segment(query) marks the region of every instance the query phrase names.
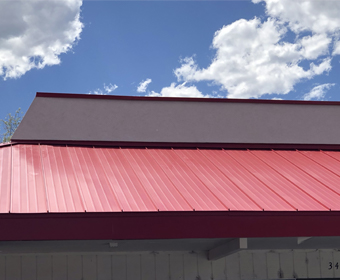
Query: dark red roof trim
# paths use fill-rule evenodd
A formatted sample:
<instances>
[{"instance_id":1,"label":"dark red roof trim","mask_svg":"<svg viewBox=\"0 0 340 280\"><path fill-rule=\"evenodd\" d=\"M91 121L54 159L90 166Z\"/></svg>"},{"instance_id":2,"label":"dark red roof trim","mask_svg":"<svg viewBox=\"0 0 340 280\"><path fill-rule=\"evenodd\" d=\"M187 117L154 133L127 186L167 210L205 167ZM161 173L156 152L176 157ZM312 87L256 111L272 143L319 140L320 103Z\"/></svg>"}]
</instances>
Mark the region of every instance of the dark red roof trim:
<instances>
[{"instance_id":1,"label":"dark red roof trim","mask_svg":"<svg viewBox=\"0 0 340 280\"><path fill-rule=\"evenodd\" d=\"M249 103L282 104L297 104L320 105L340 105L340 102L336 101L313 101L291 100L287 100L253 99L239 99L217 98L201 98L169 97L159 97L137 96L129 96L107 95L97 95L85 94L63 93L55 93L37 92L35 97L66 98L70 98L93 99L102 99L125 100L136 100L159 101L165 101L202 102L215 102L238 103Z\"/></svg>"},{"instance_id":2,"label":"dark red roof trim","mask_svg":"<svg viewBox=\"0 0 340 280\"><path fill-rule=\"evenodd\" d=\"M15 142L9 143L5 145L13 144L11 145L22 144L33 144L52 145L75 146L114 147L137 148L195 148L228 149L254 149L269 150L273 149L278 150L329 150L340 151L340 145L314 144L277 144L265 143L261 144L251 143L187 143L155 142L122 142L100 141L75 141L67 140L69 141L47 140L15 140Z\"/></svg>"},{"instance_id":3,"label":"dark red roof trim","mask_svg":"<svg viewBox=\"0 0 340 280\"><path fill-rule=\"evenodd\" d=\"M283 237L306 236L340 236L340 212L183 212L179 213L173 212L167 213L160 212L156 213L117 213L43 214L0 214L0 228L5 229L0 231L0 237L1 241L22 240L80 240L103 239L165 239L188 238L224 238L247 237Z\"/></svg>"}]
</instances>

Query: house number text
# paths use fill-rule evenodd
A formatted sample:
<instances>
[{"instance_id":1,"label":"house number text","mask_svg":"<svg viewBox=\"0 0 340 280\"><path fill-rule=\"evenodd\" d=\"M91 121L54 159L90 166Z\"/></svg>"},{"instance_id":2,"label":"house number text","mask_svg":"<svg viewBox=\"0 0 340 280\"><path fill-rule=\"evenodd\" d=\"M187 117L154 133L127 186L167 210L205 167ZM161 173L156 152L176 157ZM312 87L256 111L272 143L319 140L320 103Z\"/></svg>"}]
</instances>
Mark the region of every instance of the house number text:
<instances>
[{"instance_id":1,"label":"house number text","mask_svg":"<svg viewBox=\"0 0 340 280\"><path fill-rule=\"evenodd\" d=\"M330 270L334 268L335 267L337 269L339 269L339 265L338 262L335 264L334 264L331 262L329 262L328 270L329 269Z\"/></svg>"}]
</instances>

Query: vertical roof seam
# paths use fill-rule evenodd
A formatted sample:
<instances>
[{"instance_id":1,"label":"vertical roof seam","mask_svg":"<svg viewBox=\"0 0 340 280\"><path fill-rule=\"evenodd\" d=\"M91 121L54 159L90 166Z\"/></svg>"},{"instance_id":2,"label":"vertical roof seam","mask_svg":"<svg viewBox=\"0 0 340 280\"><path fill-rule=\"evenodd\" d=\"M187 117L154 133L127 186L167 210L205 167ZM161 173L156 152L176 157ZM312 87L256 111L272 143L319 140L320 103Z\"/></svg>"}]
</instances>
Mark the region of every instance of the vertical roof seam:
<instances>
[{"instance_id":1,"label":"vertical roof seam","mask_svg":"<svg viewBox=\"0 0 340 280\"><path fill-rule=\"evenodd\" d=\"M223 150L224 153L226 153L242 166L248 173L259 181L268 189L293 208L293 209L298 210L295 206L290 203L275 191L271 188L265 183L254 174L239 161L233 156L229 153L227 151ZM249 152L249 150L246 151Z\"/></svg>"},{"instance_id":2,"label":"vertical roof seam","mask_svg":"<svg viewBox=\"0 0 340 280\"><path fill-rule=\"evenodd\" d=\"M333 159L334 159L338 162L340 162L340 160L339 160L335 157L333 157L333 156L329 154L324 151L321 150L322 153L332 158Z\"/></svg>"},{"instance_id":3,"label":"vertical roof seam","mask_svg":"<svg viewBox=\"0 0 340 280\"><path fill-rule=\"evenodd\" d=\"M187 206L193 210L194 210L194 208L184 196L177 188L175 185L163 169L158 162L154 157L149 151L148 148L146 148L147 154L152 158L155 163L160 169L161 171L168 180L173 187L174 187L174 191L180 196L187 205ZM175 197L170 189L168 189L173 198L174 200L175 198ZM162 179L161 178L157 172L156 171L156 176L160 179ZM168 199L169 203L172 204L171 199ZM155 172L157 168L152 167L152 168ZM164 195L166 194L162 191ZM178 200L177 202L179 203Z\"/></svg>"},{"instance_id":4,"label":"vertical roof seam","mask_svg":"<svg viewBox=\"0 0 340 280\"><path fill-rule=\"evenodd\" d=\"M290 160L281 155L275 151L274 152L287 161L295 166L304 173L308 175L307 176L311 177L318 182L339 196L340 196L340 193L337 192L324 183L320 181L320 180L316 178L312 175L307 172L295 164Z\"/></svg>"},{"instance_id":5,"label":"vertical roof seam","mask_svg":"<svg viewBox=\"0 0 340 280\"><path fill-rule=\"evenodd\" d=\"M58 173L60 181L62 187L60 188L62 193L65 206L67 213L68 211L68 205L66 197L65 185L63 185L61 178L61 174L60 170L66 171L64 170L66 170L65 166L65 162L63 157L62 157L60 149L61 149L61 147L57 147L58 154L60 155L61 159L61 163L62 167L61 165L60 169L58 163L57 165ZM68 178L67 177L66 180L68 184L69 182ZM72 203L74 204L73 200ZM64 174L66 173L65 171ZM55 162L57 163L57 161Z\"/></svg>"},{"instance_id":6,"label":"vertical roof seam","mask_svg":"<svg viewBox=\"0 0 340 280\"><path fill-rule=\"evenodd\" d=\"M206 186L196 175L182 159L181 157L174 152L174 148L172 147L170 151L171 155L172 156L179 159L179 161L183 162L183 163L191 172L198 181L202 183L202 184L212 195L215 199L221 203L221 205L225 207L225 210L229 210L229 208L223 203L218 199L216 197ZM199 193L196 189L195 193L201 200L205 200L204 199L200 197L199 192L204 193L200 188L201 187L198 187ZM188 172L184 172L184 173L186 176L190 181L190 182L194 183L192 178L186 173ZM189 184L190 188L192 185L193 184ZM185 186L184 188L187 190L188 190ZM183 177L184 177L182 174L180 175ZM210 198L209 201L211 202ZM190 191L187 192L190 193ZM218 211L217 208L216 210ZM211 210L210 208L209 210Z\"/></svg>"},{"instance_id":7,"label":"vertical roof seam","mask_svg":"<svg viewBox=\"0 0 340 280\"><path fill-rule=\"evenodd\" d=\"M326 209L330 209L329 207L325 205L314 197L304 190L297 185L289 179L284 175L282 174L269 164L265 161L263 160L255 154L250 150L248 151L252 154L266 165L276 173L280 176L284 178L284 179L288 181L297 188L313 200L320 204L322 206L326 208ZM274 152L274 150L270 150L273 152Z\"/></svg>"},{"instance_id":8,"label":"vertical roof seam","mask_svg":"<svg viewBox=\"0 0 340 280\"><path fill-rule=\"evenodd\" d=\"M77 152L75 147L73 147L74 151L74 155L75 159L79 165L79 169L81 170L82 176L84 183L80 188L81 188L84 194L87 193L87 197L89 198L87 206L91 205L92 206L88 208L97 209L96 205L95 200L91 191L90 185L96 186L92 177L92 173L90 174L89 162L86 159L85 151L84 153L85 148L81 148ZM104 208L98 192L98 189L95 187L93 191L95 194L97 198L100 202L100 206L102 209ZM84 176L86 171L89 176ZM87 164L81 164L81 162L85 163ZM85 201L87 201L85 197L84 196Z\"/></svg>"},{"instance_id":9,"label":"vertical roof seam","mask_svg":"<svg viewBox=\"0 0 340 280\"><path fill-rule=\"evenodd\" d=\"M8 211L9 213L11 212L12 202L12 196L13 180L12 178L13 174L13 168L14 170L13 165L13 146L11 143L10 147L11 151L11 156L10 161L11 159L10 166L10 196L9 207Z\"/></svg>"},{"instance_id":10,"label":"vertical roof seam","mask_svg":"<svg viewBox=\"0 0 340 280\"><path fill-rule=\"evenodd\" d=\"M79 194L84 211L85 213L87 210L86 202L85 202L83 194L81 189L80 186L77 174L76 173L74 168L74 164L71 156L69 151L70 147L69 147L66 145L65 144L66 151L68 155L72 166L72 170L74 175L75 180L78 194Z\"/></svg>"},{"instance_id":11,"label":"vertical roof seam","mask_svg":"<svg viewBox=\"0 0 340 280\"><path fill-rule=\"evenodd\" d=\"M0 157L1 155L0 162L0 193L1 197L0 199L0 203L3 202L0 206L0 210L3 214L9 211L10 202L11 196L10 192L11 188L11 174L12 170L11 161L11 146L7 145L5 148L0 150Z\"/></svg>"},{"instance_id":12,"label":"vertical roof seam","mask_svg":"<svg viewBox=\"0 0 340 280\"><path fill-rule=\"evenodd\" d=\"M127 187L128 188L124 189L124 186L120 185L121 196L117 194L117 202L122 201L124 196L125 204L127 204L129 208L127 211L132 211L132 204L138 205L135 200L132 202L127 198L126 193L128 193L132 198L133 196L131 189ZM126 180L124 178L124 172L122 172L122 169L125 171L124 165L122 161L116 156L119 163L115 162L114 162L118 176L112 172L117 181L120 179L123 181L125 186L127 186ZM114 161L114 156L110 152L106 157L104 153L104 155L107 161L108 161L107 157L108 157ZM125 211L125 209L123 209L123 201L121 206L118 202L118 205L121 207L121 211ZM121 150L121 147L118 147L118 150ZM118 168L120 163L120 167L122 167L123 168ZM114 189L112 190L116 193Z\"/></svg>"},{"instance_id":13,"label":"vertical roof seam","mask_svg":"<svg viewBox=\"0 0 340 280\"><path fill-rule=\"evenodd\" d=\"M217 165L212 161L203 153L198 148L199 153L203 155L203 157L219 170L219 171L223 176L224 177L236 187L241 192L250 200L256 205L257 205L260 210L263 210L263 208L252 198L241 188L232 180L220 169L218 165ZM221 150L224 151L223 147Z\"/></svg>"},{"instance_id":14,"label":"vertical roof seam","mask_svg":"<svg viewBox=\"0 0 340 280\"><path fill-rule=\"evenodd\" d=\"M202 184L213 196L214 197L226 208L226 210L230 211L230 207L223 202L223 201L219 199L215 193L202 181L190 167L189 165L185 163L181 156L179 156L175 151L177 150L172 149L172 150L174 153L192 173ZM199 151L198 147L197 150Z\"/></svg>"},{"instance_id":15,"label":"vertical roof seam","mask_svg":"<svg viewBox=\"0 0 340 280\"><path fill-rule=\"evenodd\" d=\"M145 163L146 161L150 164L150 160L145 157L145 155L144 154L142 159L142 156L139 154L134 153L136 154L133 157L129 149L130 156L131 155L134 159L136 164L141 171L142 169L142 168L135 158L137 157L139 161L141 161L142 164L145 169L147 169L148 173L151 175L152 179L155 183L157 186L157 181L155 178L157 175L157 178L161 180L159 176L158 171L157 173L151 163L148 169ZM175 209L175 208L171 200L165 193L162 188L159 188L158 191L162 193L162 195L166 198L168 203ZM155 193L161 202L162 202L160 196L156 190L154 190ZM167 208L167 210L170 210L166 207L165 207L165 203L162 203L164 208ZM171 192L168 193L171 195L171 196L173 200L174 198ZM154 173L154 174L151 173L149 169L152 169ZM146 176L144 177L148 180L146 181L150 181ZM147 148L145 148L146 153L148 153L147 150Z\"/></svg>"},{"instance_id":16,"label":"vertical roof seam","mask_svg":"<svg viewBox=\"0 0 340 280\"><path fill-rule=\"evenodd\" d=\"M36 176L37 178L36 172L32 175L34 175L32 180L34 181L33 187L35 191L34 193L35 200L34 202L38 213L39 205L39 201L37 187L37 181ZM34 160L33 153L34 155L33 146L31 146L32 148L31 163L33 167L34 171L36 167L34 163L35 162ZM29 203L29 205L29 210L31 207ZM28 192L28 198L30 197ZM28 199L28 202L30 202L30 199ZM28 187L30 187L29 184Z\"/></svg>"},{"instance_id":17,"label":"vertical roof seam","mask_svg":"<svg viewBox=\"0 0 340 280\"><path fill-rule=\"evenodd\" d=\"M130 163L128 159L125 155L125 153L123 153L123 156L127 161L130 167L134 174L141 186L144 191L147 195L150 200L157 211L159 211L159 209L155 203L146 189L140 179L133 167ZM144 202L143 203L146 208L147 208ZM139 194L137 190L138 196ZM143 201L142 198L141 201ZM131 154L130 155L133 157Z\"/></svg>"},{"instance_id":18,"label":"vertical roof seam","mask_svg":"<svg viewBox=\"0 0 340 280\"><path fill-rule=\"evenodd\" d=\"M80 164L80 159L81 159L85 162L86 162L83 150L81 149L79 149L79 153L75 152L75 159L79 164L79 168L81 169L84 180L85 178L86 185L86 186L89 192L88 183L86 181L84 174L83 168L89 172L88 164L87 164L84 166ZM91 200L91 202L94 210L95 207L95 204L91 195L90 194ZM95 188L95 192L97 195L99 197L97 190ZM90 182L94 184L91 176ZM79 188L83 189L82 187ZM72 148L75 149L75 147ZM101 200L99 198L97 199ZM78 175L77 178L78 180ZM85 189L85 186L84 187Z\"/></svg>"},{"instance_id":19,"label":"vertical roof seam","mask_svg":"<svg viewBox=\"0 0 340 280\"><path fill-rule=\"evenodd\" d=\"M112 209L113 208L108 198L104 189L105 186L102 186L100 181L99 176L96 169L94 167L93 170L93 176L97 178L101 188L103 195L104 193L103 197L106 201L108 206ZM84 155L86 153L88 157L92 167L96 166L95 165L92 158L87 149L85 149L82 151ZM110 187L110 192L112 193L115 200L118 206L121 210L122 212L122 208L120 204L118 199L112 189ZM100 201L101 201L100 196L96 187L97 187L93 179L91 174L91 180L94 186L95 186L95 190L98 196L99 200ZM92 147L93 151L99 162L100 162L100 160L94 147L93 145ZM89 170L89 167L87 163L86 166L87 170ZM85 161L85 157L83 154L84 159ZM102 208L104 208L103 205L102 203Z\"/></svg>"},{"instance_id":20,"label":"vertical roof seam","mask_svg":"<svg viewBox=\"0 0 340 280\"><path fill-rule=\"evenodd\" d=\"M45 198L46 202L47 212L50 212L50 208L49 203L47 192L47 187L45 175L45 169L42 158L41 146L39 142L39 148L40 160L42 168L43 179L45 194Z\"/></svg>"},{"instance_id":21,"label":"vertical roof seam","mask_svg":"<svg viewBox=\"0 0 340 280\"><path fill-rule=\"evenodd\" d=\"M109 180L109 177L105 169L106 168L102 168L104 173L106 177L106 181L107 181L110 187L110 189L113 195L118 207L119 207L121 211L124 211L123 206L121 204L117 194L115 191L115 190L111 183L111 180ZM93 145L94 152L98 159L99 159L98 155L98 150ZM100 150L103 155L103 157L106 161L109 166L108 161L102 150L101 151L102 147ZM99 160L101 165L102 167L103 165L102 160ZM111 206L109 202L109 200L107 200L109 205ZM104 192L105 194L105 191Z\"/></svg>"},{"instance_id":22,"label":"vertical roof seam","mask_svg":"<svg viewBox=\"0 0 340 280\"><path fill-rule=\"evenodd\" d=\"M26 193L26 206L29 213L29 183L28 168L29 164L28 163L28 158L29 158L27 154L28 146L29 145L25 145L24 153L25 155L25 159L24 163L25 169L25 175L26 185L25 189ZM20 206L21 208L21 205Z\"/></svg>"},{"instance_id":23,"label":"vertical roof seam","mask_svg":"<svg viewBox=\"0 0 340 280\"><path fill-rule=\"evenodd\" d=\"M154 160L156 164L157 164L164 174L168 179L174 187L175 189L178 193L183 199L192 210L195 211L195 209L184 196L178 189L175 184L164 170L163 168L158 162L152 154L153 153L150 153L148 149L146 149L148 153ZM161 160L163 161L162 158Z\"/></svg>"},{"instance_id":24,"label":"vertical roof seam","mask_svg":"<svg viewBox=\"0 0 340 280\"><path fill-rule=\"evenodd\" d=\"M51 171L51 176L53 184L53 192L56 204L55 206L59 213L60 208L59 201L56 190L55 177L55 175L54 177ZM50 153L53 153L55 162L56 162L56 158L54 148L54 146L51 150L53 151ZM48 149L46 149L47 151L49 161L51 162L51 157L49 151L48 153ZM56 170L58 175L60 173L59 170L58 166L56 163ZM61 179L60 181L60 186L61 184ZM66 205L65 203L65 207L66 209ZM52 168L51 169L52 171Z\"/></svg>"},{"instance_id":25,"label":"vertical roof seam","mask_svg":"<svg viewBox=\"0 0 340 280\"><path fill-rule=\"evenodd\" d=\"M322 164L316 161L315 160L304 153L301 153L301 151L298 151L299 153L305 157L306 157L315 163L319 165L327 170L331 173L340 178L340 175L339 175ZM329 156L326 152L325 154L321 149L320 151L321 153L339 162L339 160L338 160L330 155Z\"/></svg>"},{"instance_id":26,"label":"vertical roof seam","mask_svg":"<svg viewBox=\"0 0 340 280\"><path fill-rule=\"evenodd\" d=\"M322 153L330 157L338 162L340 162L340 160L336 158L322 150L321 151Z\"/></svg>"}]
</instances>

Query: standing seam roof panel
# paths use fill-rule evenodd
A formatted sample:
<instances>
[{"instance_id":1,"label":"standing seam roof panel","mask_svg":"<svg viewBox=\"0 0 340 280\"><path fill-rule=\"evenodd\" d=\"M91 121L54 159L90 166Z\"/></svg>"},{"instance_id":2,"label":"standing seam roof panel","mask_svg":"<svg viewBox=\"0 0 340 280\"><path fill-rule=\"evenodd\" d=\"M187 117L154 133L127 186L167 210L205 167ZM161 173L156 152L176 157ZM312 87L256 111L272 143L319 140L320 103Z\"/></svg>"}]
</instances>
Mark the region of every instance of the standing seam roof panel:
<instances>
[{"instance_id":1,"label":"standing seam roof panel","mask_svg":"<svg viewBox=\"0 0 340 280\"><path fill-rule=\"evenodd\" d=\"M297 210L318 211L338 210L340 203L340 197L331 188L337 189L340 184L340 152L261 151L257 150L247 151L224 150L162 149L129 149L35 145L0 146L0 213L85 212L111 212L132 211L136 212L175 211L229 211L255 211L263 209L267 211L293 211Z\"/></svg>"},{"instance_id":2,"label":"standing seam roof panel","mask_svg":"<svg viewBox=\"0 0 340 280\"><path fill-rule=\"evenodd\" d=\"M316 163L312 160L300 153L292 153L292 151L275 151L280 155L291 162L310 176L311 176L322 184L336 193L335 195L340 195L340 186L338 183L339 177L322 166Z\"/></svg>"},{"instance_id":3,"label":"standing seam roof panel","mask_svg":"<svg viewBox=\"0 0 340 280\"><path fill-rule=\"evenodd\" d=\"M113 211L109 204L105 195L102 195L102 190L100 185L95 185L91 177L89 166L92 164L85 160L83 153L84 152L83 148L68 147L68 151L72 161L73 169L74 174L75 172L75 177L79 186L80 193L83 200L84 205L86 212L92 212ZM118 205L116 208L119 209Z\"/></svg>"},{"instance_id":4,"label":"standing seam roof panel","mask_svg":"<svg viewBox=\"0 0 340 280\"><path fill-rule=\"evenodd\" d=\"M63 178L65 187L65 199L67 200L69 209L71 208L72 209L76 212L83 211L85 211L85 207L79 188L73 167L73 163L70 157L69 152L68 153L69 149L67 146L65 149L58 148L58 151L60 151L60 155L62 160L62 170L63 172L61 177Z\"/></svg>"},{"instance_id":5,"label":"standing seam roof panel","mask_svg":"<svg viewBox=\"0 0 340 280\"><path fill-rule=\"evenodd\" d=\"M332 157L328 152L320 151L298 151L303 155L311 160L318 165L323 167L325 168L339 177L340 177L340 170L339 161Z\"/></svg>"},{"instance_id":6,"label":"standing seam roof panel","mask_svg":"<svg viewBox=\"0 0 340 280\"><path fill-rule=\"evenodd\" d=\"M106 154L111 157L111 162L116 164L114 169L110 164L111 171L116 177L122 189L122 193L126 198L127 201L131 203L130 209L122 209L125 211L156 211L158 210L150 198L148 194L139 180L129 162L126 157L124 152L120 149L107 149Z\"/></svg>"},{"instance_id":7,"label":"standing seam roof panel","mask_svg":"<svg viewBox=\"0 0 340 280\"><path fill-rule=\"evenodd\" d=\"M81 171L78 171L79 166L76 166L76 162L73 162L74 166L74 170L77 171L76 175L81 186L81 191L83 195L83 199L85 200L85 205L88 205L87 211L92 212L102 212L100 211L109 212L113 211L116 212L120 212L122 209L117 200L117 198L114 193L109 184L104 171L102 168L101 160L105 160L97 157L99 156L93 152L94 148L80 147L82 148L72 148L71 152L75 155L77 159L80 164Z\"/></svg>"},{"instance_id":8,"label":"standing seam roof panel","mask_svg":"<svg viewBox=\"0 0 340 280\"><path fill-rule=\"evenodd\" d=\"M207 188L176 154L173 150L151 150L150 148L149 152L157 161L172 182L178 190L185 198L195 210L204 210L208 211L219 210L228 210L227 206L223 205Z\"/></svg>"},{"instance_id":9,"label":"standing seam roof panel","mask_svg":"<svg viewBox=\"0 0 340 280\"><path fill-rule=\"evenodd\" d=\"M324 154L327 154L325 155L329 156L329 162L334 162L335 165L340 163L340 156L337 152L329 151L325 151ZM336 166L339 168L334 167L333 166L332 171L336 173L336 174L340 174L340 166ZM337 162L332 161L331 159L335 160ZM328 167L330 167L329 165Z\"/></svg>"},{"instance_id":10,"label":"standing seam roof panel","mask_svg":"<svg viewBox=\"0 0 340 280\"><path fill-rule=\"evenodd\" d=\"M33 145L17 145L12 147L13 167L16 166L16 168L13 168L12 177L11 200L11 205L10 212L17 213L28 213L45 212L47 211L45 187L42 167L41 163L39 146Z\"/></svg>"},{"instance_id":11,"label":"standing seam roof panel","mask_svg":"<svg viewBox=\"0 0 340 280\"><path fill-rule=\"evenodd\" d=\"M11 158L12 146L5 146L0 148L0 213L8 213L10 209L11 185L11 180L12 160Z\"/></svg>"},{"instance_id":12,"label":"standing seam roof panel","mask_svg":"<svg viewBox=\"0 0 340 280\"><path fill-rule=\"evenodd\" d=\"M254 201L243 192L218 169L215 165L205 158L203 158L197 150L174 150L179 157L184 161L195 174L215 195L217 197L231 210L262 210Z\"/></svg>"},{"instance_id":13,"label":"standing seam roof panel","mask_svg":"<svg viewBox=\"0 0 340 280\"><path fill-rule=\"evenodd\" d=\"M211 161L231 180L243 191L249 196L253 198L256 203L262 207L262 209L266 210L270 209L278 211L291 211L295 210L294 207L289 204L271 190L254 176L239 163L226 152L221 150L221 152L214 150L201 150L202 153Z\"/></svg>"},{"instance_id":14,"label":"standing seam roof panel","mask_svg":"<svg viewBox=\"0 0 340 280\"><path fill-rule=\"evenodd\" d=\"M329 209L335 210L339 209L340 203L340 198L334 192L327 188L322 184L309 175L297 168L297 167L275 152L271 154L265 153L262 151L252 151L253 155L254 154L267 163L293 183L305 192L313 196L315 200L319 202L325 206Z\"/></svg>"},{"instance_id":15,"label":"standing seam roof panel","mask_svg":"<svg viewBox=\"0 0 340 280\"><path fill-rule=\"evenodd\" d=\"M45 179L48 199L49 201L50 212L81 212L85 211L84 205L81 197L79 191L68 152L66 147L57 147L48 146L46 147L42 146L43 163L45 172ZM53 170L53 173L48 171Z\"/></svg>"},{"instance_id":16,"label":"standing seam roof panel","mask_svg":"<svg viewBox=\"0 0 340 280\"><path fill-rule=\"evenodd\" d=\"M192 211L193 209L176 189L157 163L152 157L147 149L128 149L123 151L124 152L136 174L142 184L149 194L152 199L154 203L160 211L174 211L179 210L186 211Z\"/></svg>"},{"instance_id":17,"label":"standing seam roof panel","mask_svg":"<svg viewBox=\"0 0 340 280\"><path fill-rule=\"evenodd\" d=\"M281 197L292 205L298 210L302 211L323 210L327 210L327 207L324 206L316 201L311 197L293 184L282 175L273 169L254 155L253 155L251 151L225 151L229 154L246 168L250 172L261 181L267 185ZM268 151L268 153L272 153L272 151Z\"/></svg>"}]
</instances>

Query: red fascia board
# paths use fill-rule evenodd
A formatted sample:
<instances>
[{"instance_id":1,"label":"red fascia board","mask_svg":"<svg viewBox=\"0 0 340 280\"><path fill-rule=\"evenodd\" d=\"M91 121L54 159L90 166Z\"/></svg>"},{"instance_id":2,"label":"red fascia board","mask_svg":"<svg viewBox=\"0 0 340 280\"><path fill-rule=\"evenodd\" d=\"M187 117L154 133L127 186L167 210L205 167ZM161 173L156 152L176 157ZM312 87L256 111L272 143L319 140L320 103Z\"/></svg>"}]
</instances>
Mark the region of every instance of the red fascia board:
<instances>
[{"instance_id":1,"label":"red fascia board","mask_svg":"<svg viewBox=\"0 0 340 280\"><path fill-rule=\"evenodd\" d=\"M340 212L229 212L200 212L181 212L129 213L109 213L55 214L51 213L45 214L4 214L0 215L0 239L4 241L25 240L89 240L112 239L116 240L153 239L213 238L262 237L324 236L340 236Z\"/></svg>"},{"instance_id":2,"label":"red fascia board","mask_svg":"<svg viewBox=\"0 0 340 280\"><path fill-rule=\"evenodd\" d=\"M327 150L340 151L340 145L332 144L282 144L260 143L262 144L254 143L202 143L194 142L196 143L176 142L133 142L125 141L127 142L95 141L77 141L69 140L65 141L53 140L14 140L13 142L5 144L4 146L20 144L30 144L53 145L71 146L104 147L113 147L136 148L191 148L224 149L244 149L277 150Z\"/></svg>"},{"instance_id":3,"label":"red fascia board","mask_svg":"<svg viewBox=\"0 0 340 280\"><path fill-rule=\"evenodd\" d=\"M41 92L37 92L35 97L56 98L69 98L92 99L100 99L123 100L134 100L157 101L172 101L195 102L205 102L240 103L249 103L282 104L293 104L324 105L340 105L340 102L334 101L312 101L292 100L288 100L254 99L240 99L218 98L214 98L176 97L159 97L137 96L130 96L108 95L96 95L86 94L64 93L55 93Z\"/></svg>"}]
</instances>

